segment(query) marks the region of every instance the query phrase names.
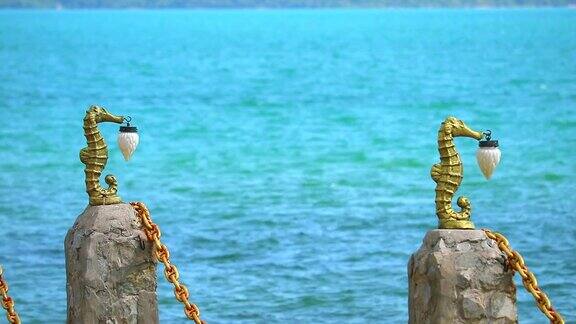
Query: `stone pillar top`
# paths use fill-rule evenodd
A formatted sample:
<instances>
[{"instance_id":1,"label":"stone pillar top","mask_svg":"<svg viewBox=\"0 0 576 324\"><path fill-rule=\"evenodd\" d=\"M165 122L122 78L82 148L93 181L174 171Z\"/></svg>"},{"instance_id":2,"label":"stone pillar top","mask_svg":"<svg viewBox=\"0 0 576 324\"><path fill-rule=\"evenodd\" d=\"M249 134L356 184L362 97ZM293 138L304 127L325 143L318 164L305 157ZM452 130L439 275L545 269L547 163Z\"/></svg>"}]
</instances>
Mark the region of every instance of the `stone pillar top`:
<instances>
[{"instance_id":1,"label":"stone pillar top","mask_svg":"<svg viewBox=\"0 0 576 324\"><path fill-rule=\"evenodd\" d=\"M506 256L498 249L497 245L480 230L433 229L427 233L419 250L411 256L408 267L409 287L409 324L426 323L500 323L504 324L517 323L515 286L513 282L513 271L506 269Z\"/></svg>"},{"instance_id":2,"label":"stone pillar top","mask_svg":"<svg viewBox=\"0 0 576 324\"><path fill-rule=\"evenodd\" d=\"M67 279L68 313L67 324L98 324L102 323L121 324L154 324L158 322L156 287L157 283L156 272L156 264L152 256L151 245L146 240L140 221L133 208L128 204L115 204L111 205L88 206L78 218L66 236L65 244Z\"/></svg>"}]
</instances>

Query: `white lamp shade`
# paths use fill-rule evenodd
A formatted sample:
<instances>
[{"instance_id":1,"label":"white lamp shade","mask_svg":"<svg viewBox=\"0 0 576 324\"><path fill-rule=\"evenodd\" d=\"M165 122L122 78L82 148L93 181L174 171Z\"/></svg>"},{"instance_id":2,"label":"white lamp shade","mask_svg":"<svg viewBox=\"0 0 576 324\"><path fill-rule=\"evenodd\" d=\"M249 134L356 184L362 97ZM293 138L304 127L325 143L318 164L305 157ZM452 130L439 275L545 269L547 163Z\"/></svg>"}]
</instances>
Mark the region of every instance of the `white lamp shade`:
<instances>
[{"instance_id":1,"label":"white lamp shade","mask_svg":"<svg viewBox=\"0 0 576 324\"><path fill-rule=\"evenodd\" d=\"M480 168L486 179L490 179L497 165L499 164L501 156L501 150L497 147L479 147L476 154L478 164Z\"/></svg>"},{"instance_id":2,"label":"white lamp shade","mask_svg":"<svg viewBox=\"0 0 576 324\"><path fill-rule=\"evenodd\" d=\"M130 160L131 157L136 149L139 142L139 137L138 133L134 132L120 132L118 135L118 144L121 151L126 161Z\"/></svg>"}]
</instances>

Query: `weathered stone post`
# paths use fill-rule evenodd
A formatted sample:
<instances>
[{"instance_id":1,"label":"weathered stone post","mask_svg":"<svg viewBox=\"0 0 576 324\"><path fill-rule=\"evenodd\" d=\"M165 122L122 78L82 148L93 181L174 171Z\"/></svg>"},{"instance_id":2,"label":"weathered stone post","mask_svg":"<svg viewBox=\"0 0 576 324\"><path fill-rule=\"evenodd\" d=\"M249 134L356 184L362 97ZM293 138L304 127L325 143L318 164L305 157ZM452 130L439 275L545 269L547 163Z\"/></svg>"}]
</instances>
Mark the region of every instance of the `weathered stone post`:
<instances>
[{"instance_id":1,"label":"weathered stone post","mask_svg":"<svg viewBox=\"0 0 576 324\"><path fill-rule=\"evenodd\" d=\"M156 287L156 265L152 258L151 245L147 242L139 219L131 205L121 204L90 206L80 215L66 236L65 243L68 306L67 324L155 324L159 322L158 317Z\"/></svg>"},{"instance_id":2,"label":"weathered stone post","mask_svg":"<svg viewBox=\"0 0 576 324\"><path fill-rule=\"evenodd\" d=\"M517 323L516 300L516 288L513 282L513 271L506 269L506 257L492 240L488 239L482 230L435 229L427 233L419 250L411 256L408 266L409 290L409 324L434 323L449 323L453 324L466 323Z\"/></svg>"}]
</instances>

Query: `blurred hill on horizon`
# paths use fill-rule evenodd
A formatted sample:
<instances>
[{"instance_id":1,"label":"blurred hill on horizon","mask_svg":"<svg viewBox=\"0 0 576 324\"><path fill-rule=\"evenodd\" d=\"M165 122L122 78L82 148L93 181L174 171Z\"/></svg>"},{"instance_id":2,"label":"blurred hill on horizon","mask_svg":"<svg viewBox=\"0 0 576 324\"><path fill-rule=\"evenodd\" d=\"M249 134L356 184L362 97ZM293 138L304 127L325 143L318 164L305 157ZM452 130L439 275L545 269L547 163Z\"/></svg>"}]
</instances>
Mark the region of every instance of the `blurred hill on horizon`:
<instances>
[{"instance_id":1,"label":"blurred hill on horizon","mask_svg":"<svg viewBox=\"0 0 576 324\"><path fill-rule=\"evenodd\" d=\"M72 8L164 8L332 8L345 7L360 8L399 7L518 7L555 7L576 6L576 0L403 0L273 0L0 0L0 8Z\"/></svg>"}]
</instances>

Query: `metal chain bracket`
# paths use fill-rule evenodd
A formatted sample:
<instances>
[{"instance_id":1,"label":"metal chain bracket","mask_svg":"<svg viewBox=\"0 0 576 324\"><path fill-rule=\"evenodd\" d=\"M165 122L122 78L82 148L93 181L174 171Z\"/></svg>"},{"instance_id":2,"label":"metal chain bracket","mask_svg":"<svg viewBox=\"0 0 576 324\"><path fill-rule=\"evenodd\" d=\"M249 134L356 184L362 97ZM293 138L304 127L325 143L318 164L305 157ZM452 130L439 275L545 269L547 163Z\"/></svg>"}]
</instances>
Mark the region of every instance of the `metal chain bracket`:
<instances>
[{"instance_id":1,"label":"metal chain bracket","mask_svg":"<svg viewBox=\"0 0 576 324\"><path fill-rule=\"evenodd\" d=\"M546 294L538 286L536 277L528 268L525 264L522 256L516 251L512 249L506 237L499 233L487 229L483 229L487 237L497 242L499 249L506 254L509 267L519 273L522 278L523 284L527 291L532 294L536 302L537 306L545 316L549 319L551 324L564 324L565 322L559 313L555 310Z\"/></svg>"},{"instance_id":2,"label":"metal chain bracket","mask_svg":"<svg viewBox=\"0 0 576 324\"><path fill-rule=\"evenodd\" d=\"M8 286L7 282L3 279L3 270L0 265L0 294L2 298L1 303L2 307L6 310L7 315L6 316L10 324L20 324L21 321L14 307L14 302L12 298L8 294Z\"/></svg>"},{"instance_id":3,"label":"metal chain bracket","mask_svg":"<svg viewBox=\"0 0 576 324\"><path fill-rule=\"evenodd\" d=\"M189 301L189 292L186 286L179 282L179 274L176 266L170 262L168 248L160 241L161 233L160 228L151 219L150 214L145 204L141 202L131 202L131 204L136 211L142 222L146 236L153 244L154 254L158 260L164 264L164 273L166 280L174 285L174 293L177 300L185 305L184 311L188 319L192 320L197 324L206 324L206 322L200 319L200 311L197 306Z\"/></svg>"}]
</instances>

